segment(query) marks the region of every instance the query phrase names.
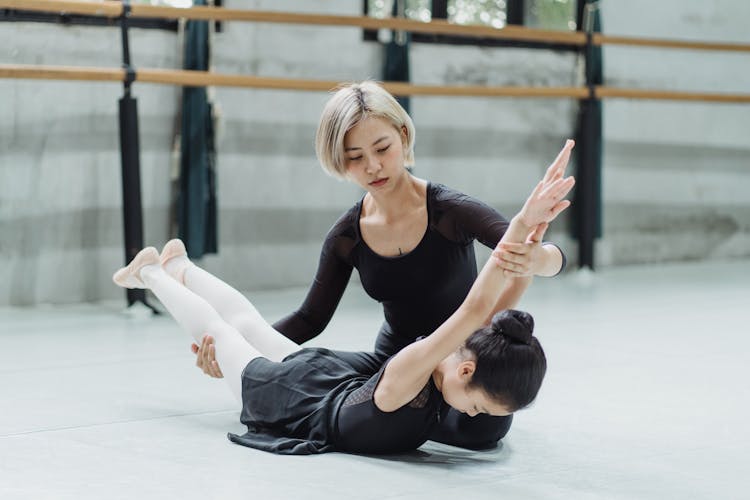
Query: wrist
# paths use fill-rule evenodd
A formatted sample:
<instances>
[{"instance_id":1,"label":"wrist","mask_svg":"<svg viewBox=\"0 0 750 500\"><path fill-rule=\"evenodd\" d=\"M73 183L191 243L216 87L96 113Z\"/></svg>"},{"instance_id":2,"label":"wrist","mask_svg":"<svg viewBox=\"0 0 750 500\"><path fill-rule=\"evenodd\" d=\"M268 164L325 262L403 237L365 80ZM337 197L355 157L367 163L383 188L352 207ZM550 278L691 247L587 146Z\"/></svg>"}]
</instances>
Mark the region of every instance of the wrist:
<instances>
[{"instance_id":1,"label":"wrist","mask_svg":"<svg viewBox=\"0 0 750 500\"><path fill-rule=\"evenodd\" d=\"M526 233L530 232L533 227L533 225L528 224L524 218L522 214L519 213L511 219L511 223L514 224L519 231L522 230L526 232Z\"/></svg>"}]
</instances>

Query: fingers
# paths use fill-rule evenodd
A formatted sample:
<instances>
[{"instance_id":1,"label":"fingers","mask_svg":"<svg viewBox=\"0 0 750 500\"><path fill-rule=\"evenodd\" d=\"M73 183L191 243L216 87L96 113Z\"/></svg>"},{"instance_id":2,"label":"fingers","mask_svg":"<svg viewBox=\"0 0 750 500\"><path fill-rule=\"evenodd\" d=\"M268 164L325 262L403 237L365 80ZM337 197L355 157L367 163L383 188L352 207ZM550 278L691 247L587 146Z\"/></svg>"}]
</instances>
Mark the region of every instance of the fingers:
<instances>
[{"instance_id":1,"label":"fingers","mask_svg":"<svg viewBox=\"0 0 750 500\"><path fill-rule=\"evenodd\" d=\"M551 220L556 218L559 214L571 205L571 202L568 200L563 200L554 207L552 208L551 213Z\"/></svg>"},{"instance_id":2,"label":"fingers","mask_svg":"<svg viewBox=\"0 0 750 500\"><path fill-rule=\"evenodd\" d=\"M206 374L215 378L223 378L223 374L220 369L216 358L215 343L213 338L209 335L205 335L202 339L200 348L193 343L193 352L197 353L196 364Z\"/></svg>"},{"instance_id":3,"label":"fingers","mask_svg":"<svg viewBox=\"0 0 750 500\"><path fill-rule=\"evenodd\" d=\"M209 356L211 359L208 366L209 371L209 375L215 378L222 378L223 374L220 369L217 361L216 360L215 344L213 342L209 346Z\"/></svg>"},{"instance_id":4,"label":"fingers","mask_svg":"<svg viewBox=\"0 0 750 500\"><path fill-rule=\"evenodd\" d=\"M527 243L513 242L500 242L493 252L499 254L505 251L517 254L525 254L530 251L530 247Z\"/></svg>"},{"instance_id":5,"label":"fingers","mask_svg":"<svg viewBox=\"0 0 750 500\"><path fill-rule=\"evenodd\" d=\"M194 348L193 350L196 354L196 366L202 369L206 373L204 365L205 361L204 360L207 348L206 340L208 336L203 336L200 347L193 343Z\"/></svg>"},{"instance_id":6,"label":"fingers","mask_svg":"<svg viewBox=\"0 0 750 500\"><path fill-rule=\"evenodd\" d=\"M575 145L575 141L568 139L559 154L548 168L544 177L544 182L547 183L552 182L562 177L569 161L572 149Z\"/></svg>"},{"instance_id":7,"label":"fingers","mask_svg":"<svg viewBox=\"0 0 750 500\"><path fill-rule=\"evenodd\" d=\"M541 193L545 190L546 186L546 185L543 179L535 187L531 193L528 198L533 199L541 195Z\"/></svg>"},{"instance_id":8,"label":"fingers","mask_svg":"<svg viewBox=\"0 0 750 500\"><path fill-rule=\"evenodd\" d=\"M559 179L550 184L546 185L539 195L540 197L556 199L557 200L561 199L568 194L575 184L575 179L571 176L563 179Z\"/></svg>"},{"instance_id":9,"label":"fingers","mask_svg":"<svg viewBox=\"0 0 750 500\"><path fill-rule=\"evenodd\" d=\"M497 249L492 252L492 258L496 266L506 271L511 272L518 276L524 276L530 274L531 259L529 253L515 253L506 249Z\"/></svg>"}]
</instances>

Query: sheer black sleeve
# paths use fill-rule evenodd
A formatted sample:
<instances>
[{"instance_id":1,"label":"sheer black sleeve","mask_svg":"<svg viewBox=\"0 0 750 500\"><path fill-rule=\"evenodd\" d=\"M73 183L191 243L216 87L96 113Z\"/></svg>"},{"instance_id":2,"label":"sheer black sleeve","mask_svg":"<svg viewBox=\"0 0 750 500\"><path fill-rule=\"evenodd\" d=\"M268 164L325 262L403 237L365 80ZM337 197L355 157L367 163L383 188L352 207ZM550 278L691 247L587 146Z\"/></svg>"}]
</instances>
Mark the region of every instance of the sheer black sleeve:
<instances>
[{"instance_id":1,"label":"sheer black sleeve","mask_svg":"<svg viewBox=\"0 0 750 500\"><path fill-rule=\"evenodd\" d=\"M468 243L475 239L489 248L493 249L505 233L509 225L509 221L493 208L474 198L439 184L435 184L431 186L434 192L433 220L437 230L445 237L453 241ZM545 245L550 244L558 249L562 257L562 264L558 274L565 269L567 261L566 255L559 246L553 243L544 242Z\"/></svg>"},{"instance_id":2,"label":"sheer black sleeve","mask_svg":"<svg viewBox=\"0 0 750 500\"><path fill-rule=\"evenodd\" d=\"M490 248L494 248L505 233L509 225L509 221L492 207L474 198L439 184L430 184L434 192L434 205L431 209L432 221L439 233L450 240L467 244L475 240Z\"/></svg>"},{"instance_id":3,"label":"sheer black sleeve","mask_svg":"<svg viewBox=\"0 0 750 500\"><path fill-rule=\"evenodd\" d=\"M349 258L352 248L356 241L355 231L351 227L352 219L358 212L353 209L342 216L328 233L323 245L315 278L301 306L295 311L275 323L273 327L285 336L299 344L308 341L321 333L329 322L338 305L352 274L353 267Z\"/></svg>"}]
</instances>

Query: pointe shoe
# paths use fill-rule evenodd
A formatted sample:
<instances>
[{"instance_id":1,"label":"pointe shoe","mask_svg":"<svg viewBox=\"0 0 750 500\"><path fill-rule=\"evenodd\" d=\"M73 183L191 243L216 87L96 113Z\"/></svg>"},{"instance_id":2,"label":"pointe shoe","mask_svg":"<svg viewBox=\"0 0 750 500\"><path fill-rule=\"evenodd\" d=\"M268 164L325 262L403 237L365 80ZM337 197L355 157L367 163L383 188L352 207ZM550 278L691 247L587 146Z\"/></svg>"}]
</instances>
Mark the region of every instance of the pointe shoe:
<instances>
[{"instance_id":1,"label":"pointe shoe","mask_svg":"<svg viewBox=\"0 0 750 500\"><path fill-rule=\"evenodd\" d=\"M163 267L170 259L177 257L183 256L187 256L187 252L183 242L179 239L172 239L167 242L163 248L160 257L160 262Z\"/></svg>"},{"instance_id":2,"label":"pointe shoe","mask_svg":"<svg viewBox=\"0 0 750 500\"><path fill-rule=\"evenodd\" d=\"M140 277L140 272L143 267L149 265L159 265L159 254L155 247L146 247L139 252L126 267L119 269L113 276L113 281L119 286L132 289L135 288L146 288L145 284Z\"/></svg>"},{"instance_id":3,"label":"pointe shoe","mask_svg":"<svg viewBox=\"0 0 750 500\"><path fill-rule=\"evenodd\" d=\"M163 269L174 279L184 285L184 276L186 269L192 265L188 257L184 243L179 239L172 239L165 244L160 256L160 262Z\"/></svg>"}]
</instances>

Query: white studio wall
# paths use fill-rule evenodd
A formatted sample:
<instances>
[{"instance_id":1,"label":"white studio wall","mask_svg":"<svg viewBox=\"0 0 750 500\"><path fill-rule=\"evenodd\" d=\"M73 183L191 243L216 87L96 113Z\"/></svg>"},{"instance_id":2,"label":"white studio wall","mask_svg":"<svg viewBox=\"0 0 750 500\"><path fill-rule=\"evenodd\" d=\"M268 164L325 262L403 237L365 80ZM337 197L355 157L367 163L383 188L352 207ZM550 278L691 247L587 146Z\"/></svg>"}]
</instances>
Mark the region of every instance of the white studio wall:
<instances>
[{"instance_id":1,"label":"white studio wall","mask_svg":"<svg viewBox=\"0 0 750 500\"><path fill-rule=\"evenodd\" d=\"M0 81L0 306L94 301L122 296L109 277L123 261L117 101L122 94L122 84L20 80ZM750 257L750 109L748 105L609 100L604 102L604 235L597 246L597 265ZM362 195L355 186L326 177L314 157L313 138L326 93L216 88L215 93L218 111L219 255L204 258L203 265L243 290L307 285L313 277L323 236L339 215ZM415 174L463 190L512 216L535 181L574 130L578 102L569 99L456 98L412 97L412 112L417 129ZM228 22L215 38L213 69L221 73L348 81L380 77L383 53L379 43L363 40L361 29ZM411 52L412 81L425 84L580 85L578 57L568 52L412 43ZM607 47L603 53L607 86L746 93L750 87L750 54ZM725 0L707 5L672 0L661 2L602 2L605 34L750 43L745 24L750 6L740 0ZM160 245L168 239L172 143L180 93L174 86L133 83L140 111L141 172L146 244ZM119 29L32 23L1 23L1 63L118 67L121 58ZM132 59L136 67L179 68L181 58L176 33L134 28L131 32ZM320 1L226 1L226 7L361 15L361 2ZM549 238L562 243L575 269L576 249L563 218L552 229Z\"/></svg>"}]
</instances>

